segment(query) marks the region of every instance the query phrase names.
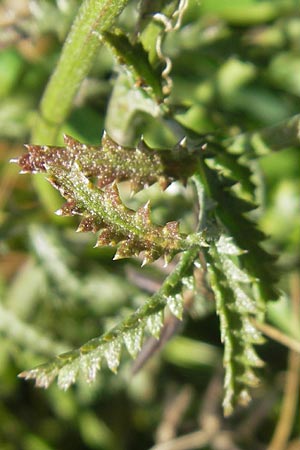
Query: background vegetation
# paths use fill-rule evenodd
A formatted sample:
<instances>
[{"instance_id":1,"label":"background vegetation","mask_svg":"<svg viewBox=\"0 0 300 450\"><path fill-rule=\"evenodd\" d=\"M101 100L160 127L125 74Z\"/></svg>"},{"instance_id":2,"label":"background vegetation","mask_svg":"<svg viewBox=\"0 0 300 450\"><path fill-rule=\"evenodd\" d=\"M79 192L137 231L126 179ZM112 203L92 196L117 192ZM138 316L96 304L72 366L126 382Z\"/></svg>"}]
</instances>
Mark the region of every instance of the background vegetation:
<instances>
[{"instance_id":1,"label":"background vegetation","mask_svg":"<svg viewBox=\"0 0 300 450\"><path fill-rule=\"evenodd\" d=\"M80 381L64 393L55 384L45 391L17 378L17 374L45 361L52 356L80 345L105 331L143 303L159 287L172 265L166 269L159 262L142 269L138 260L111 261L115 251L108 248L93 249L94 237L87 234L75 234L77 219L57 217L53 213L62 203L55 191L44 184L42 179L19 175L18 167L8 161L23 154L23 143L62 144L63 132L90 144L99 144L104 127L118 143L133 143L142 135L151 146L164 147L175 143L173 130L158 123L155 108L139 91L132 89L133 82L107 45L99 45L96 60L79 90L54 142L44 142L37 113L42 95L60 54L63 43L80 5L79 1L9 0L0 2L0 223L1 231L0 254L0 378L0 445L2 450L97 449L158 449L299 449L299 383L300 363L296 351L300 347L299 316L300 288L299 273L300 219L299 190L300 159L297 132L283 150L286 126L280 126L273 138L273 152L265 151L257 141L251 145L260 157L248 162L255 167L257 194L261 205L256 215L260 226L270 238L267 247L279 256L281 300L268 306L268 326L261 330L270 337L257 351L267 364L260 370L261 386L253 391L253 402L224 420L222 409L222 347L219 334L219 325L210 291L201 294L207 301L196 300L182 323L168 316L163 345L149 360L140 370L141 358L134 363L124 352L117 377L103 369L92 386ZM178 121L199 133L213 133L230 138L244 132L254 132L299 114L300 101L300 3L295 0L254 1L189 0L180 29L167 33L163 49L172 61L170 102L177 107ZM154 185L130 200L126 184L121 194L134 209L151 198L154 222L163 224L171 220L180 220L186 233L193 229L196 215L193 189L175 184L163 193ZM131 0L118 19L118 26L133 36L136 30L139 3ZM66 98L56 98L54 123L65 114ZM162 27L153 23L143 38L153 50L151 39ZM157 10L173 6L178 2L156 1ZM85 62L77 60L78 70ZM143 2L146 11L150 2ZM168 342L168 333L175 336Z\"/></svg>"}]
</instances>

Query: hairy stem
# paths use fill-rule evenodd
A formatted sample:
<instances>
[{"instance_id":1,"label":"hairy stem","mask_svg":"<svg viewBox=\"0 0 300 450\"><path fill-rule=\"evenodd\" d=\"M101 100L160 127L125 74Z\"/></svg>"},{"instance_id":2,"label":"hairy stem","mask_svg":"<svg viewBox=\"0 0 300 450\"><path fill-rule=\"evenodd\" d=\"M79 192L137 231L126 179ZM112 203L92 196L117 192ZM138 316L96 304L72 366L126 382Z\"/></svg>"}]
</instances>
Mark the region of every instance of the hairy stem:
<instances>
[{"instance_id":1,"label":"hairy stem","mask_svg":"<svg viewBox=\"0 0 300 450\"><path fill-rule=\"evenodd\" d=\"M129 0L85 0L79 10L69 34L66 39L60 58L47 86L41 101L39 114L32 132L31 141L37 144L55 144L60 127L70 112L72 102L81 83L88 74L97 54L101 42L97 33L102 33L110 28ZM43 175L34 178L34 185L42 203L49 212L58 207L59 203L58 196L54 195L52 189L45 181Z\"/></svg>"},{"instance_id":2,"label":"hairy stem","mask_svg":"<svg viewBox=\"0 0 300 450\"><path fill-rule=\"evenodd\" d=\"M54 144L61 125L66 118L70 110L73 99L81 83L88 73L94 61L101 43L98 33L100 34L109 29L128 2L128 0L85 0L82 4L78 12L77 16L67 37L59 60L56 68L47 86L40 105L40 115L32 133L32 140L34 143L49 144Z\"/></svg>"}]
</instances>

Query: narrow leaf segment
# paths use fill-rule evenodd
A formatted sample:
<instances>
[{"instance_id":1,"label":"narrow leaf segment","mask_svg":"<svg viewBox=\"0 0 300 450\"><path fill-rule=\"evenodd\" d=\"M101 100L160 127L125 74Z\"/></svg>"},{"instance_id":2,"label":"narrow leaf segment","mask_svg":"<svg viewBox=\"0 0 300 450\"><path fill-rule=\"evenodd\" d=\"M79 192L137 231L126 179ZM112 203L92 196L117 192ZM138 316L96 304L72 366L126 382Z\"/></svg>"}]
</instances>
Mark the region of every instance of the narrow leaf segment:
<instances>
[{"instance_id":1,"label":"narrow leaf segment","mask_svg":"<svg viewBox=\"0 0 300 450\"><path fill-rule=\"evenodd\" d=\"M257 292L255 296L261 310L263 313L267 300L276 300L278 297L278 290L274 287L277 280L277 273L275 264L276 258L264 249L260 243L266 239L265 234L259 230L249 215L257 206L253 203L246 201L232 189L238 182L242 184L240 180L237 176L236 169L232 170L229 177L224 175L224 167L217 167L213 169L210 166L210 158L203 159L199 160L199 168L197 176L204 187L208 196L214 203L213 216L216 221L222 224L242 252L238 258L242 268L249 273ZM227 158L232 156L227 153ZM232 155L233 161L236 157Z\"/></svg>"},{"instance_id":2,"label":"narrow leaf segment","mask_svg":"<svg viewBox=\"0 0 300 450\"><path fill-rule=\"evenodd\" d=\"M30 172L30 173L45 172L56 166L69 171L76 160L79 164L83 174L88 177L97 177L97 185L102 188L114 181L118 182L130 180L134 193L158 181L164 190L173 180L180 180L185 183L195 170L196 152L188 152L186 148L179 144L174 149L155 151L147 146L142 139L135 149L121 146L104 133L100 146L92 146L83 144L69 136L64 136L65 147L38 145L27 145L28 152L22 156L17 161L21 167L23 173Z\"/></svg>"},{"instance_id":3,"label":"narrow leaf segment","mask_svg":"<svg viewBox=\"0 0 300 450\"><path fill-rule=\"evenodd\" d=\"M215 293L217 314L220 318L221 338L224 345L224 356L223 360L225 371L224 387L225 393L223 403L225 415L231 414L237 404L247 404L250 399L249 388L258 386L258 379L253 369L260 367L264 364L254 350L253 346L264 342L261 335L251 323L250 317L257 314L257 306L254 300L249 296L251 281L232 261L232 253L229 255L224 245L220 245L221 239L231 241L223 236L217 244L212 244L206 254L211 285Z\"/></svg>"},{"instance_id":4,"label":"narrow leaf segment","mask_svg":"<svg viewBox=\"0 0 300 450\"><path fill-rule=\"evenodd\" d=\"M164 227L155 225L151 222L149 202L136 212L126 207L121 201L116 182L131 179L133 190L138 190L157 181L165 188L176 177L186 179L188 170L192 170L191 162L183 172L180 164L186 160L188 155L177 148L174 152L168 151L155 152L147 147L143 141L136 149L123 148L104 134L101 147L88 146L80 143L69 137L65 137L66 147L52 147L31 145L27 146L28 153L19 158L18 162L24 172L47 172L49 181L57 188L67 201L56 214L63 215L74 215L78 214L84 216L77 231L87 231L100 232L96 246L108 245L112 246L119 245L114 259L137 256L142 252L145 264L163 256L168 263L175 254L183 250L189 246L185 236L179 233L179 224L175 222L168 222ZM90 177L97 177L97 187L90 181ZM168 153L170 164L166 164L166 157L163 153Z\"/></svg>"},{"instance_id":5,"label":"narrow leaf segment","mask_svg":"<svg viewBox=\"0 0 300 450\"><path fill-rule=\"evenodd\" d=\"M206 260L210 283L215 295L217 313L220 319L221 339L224 344L224 357L223 361L225 372L223 407L226 415L231 414L237 404L247 404L250 399L249 388L256 386L259 382L254 371L263 364L253 347L263 342L262 336L251 323L251 316L260 319L264 316L267 301L276 299L278 294L274 284L276 280L275 259L260 244L267 237L256 226L249 215L256 208L255 204L244 199L245 192L252 199L254 187L250 181L251 171L240 164L238 157L227 152L226 148L210 143L204 156L199 161L199 166L194 178L202 210L200 218L203 227L208 227L211 231L210 247L203 250Z\"/></svg>"}]
</instances>

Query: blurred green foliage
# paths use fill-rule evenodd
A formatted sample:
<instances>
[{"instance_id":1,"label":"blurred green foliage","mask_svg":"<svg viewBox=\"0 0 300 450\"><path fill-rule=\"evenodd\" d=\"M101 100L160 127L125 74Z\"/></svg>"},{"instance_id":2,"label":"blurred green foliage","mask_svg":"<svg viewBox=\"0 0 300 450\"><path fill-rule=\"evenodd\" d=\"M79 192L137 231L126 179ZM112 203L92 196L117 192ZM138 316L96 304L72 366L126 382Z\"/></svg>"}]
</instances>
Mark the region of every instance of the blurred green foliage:
<instances>
[{"instance_id":1,"label":"blurred green foliage","mask_svg":"<svg viewBox=\"0 0 300 450\"><path fill-rule=\"evenodd\" d=\"M23 144L29 141L42 93L52 72L68 30L80 1L4 1L0 2L0 227L1 231L0 252L0 378L0 447L4 450L55 450L59 449L140 450L149 448L161 438L163 425L170 424L169 438L198 428L210 411L208 406L213 383L223 384L218 377L221 359L217 320L210 307L204 308L200 293L188 316L181 325L182 335L165 346L161 354L154 355L143 369L132 378L132 363L126 355L118 376L112 376L104 370L91 387L80 382L65 393L54 386L43 392L16 377L19 372L43 362L50 356L75 347L102 333L142 303L165 277L164 269L156 265L141 270L136 261L112 262L112 250L92 248L93 238L88 235L75 235L73 219L59 219L41 206L29 176L19 177L18 168L9 164L9 159L21 155ZM171 103L178 106L177 120L200 133L215 132L224 137L254 131L300 113L300 21L299 2L290 0L261 1L249 0L190 0L180 28L167 36L164 48L173 62ZM134 141L142 133L150 144L163 146L176 140L168 127L157 127L153 105L138 97L125 72L116 73L116 63L108 47L102 46L93 68L77 94L72 111L61 131L92 144L98 143L104 126L120 142ZM250 164L257 164L257 189L263 205L259 212L259 224L270 237L268 246L279 255L279 266L283 275L280 286L287 300L270 309L270 321L287 333L291 328L291 273L299 272L300 222L300 149L292 147L280 152L269 154ZM264 448L271 439L282 405L282 374L287 368L287 350L277 343L266 343L260 351L267 363L261 388L256 392L253 404L224 422L221 411L221 398L218 388L211 406L222 427L231 430L233 441L242 449ZM192 230L195 220L192 208L192 190L188 186L187 195L182 195L183 188L176 185L162 194L153 186L147 192L153 204L155 220L160 223L181 218L185 229ZM186 407L174 425L168 423L168 405L182 394L182 386L188 386L191 391ZM133 33L138 3L133 0L119 18L119 26ZM245 433L245 425L261 408L265 408L259 423L253 422L251 433ZM145 192L130 200L125 185L122 195L137 206L143 203ZM294 420L290 440L300 437L299 420ZM151 38L144 32L144 45ZM168 0L154 3L168 5ZM207 443L206 449L216 448ZM294 416L299 417L299 407Z\"/></svg>"}]
</instances>

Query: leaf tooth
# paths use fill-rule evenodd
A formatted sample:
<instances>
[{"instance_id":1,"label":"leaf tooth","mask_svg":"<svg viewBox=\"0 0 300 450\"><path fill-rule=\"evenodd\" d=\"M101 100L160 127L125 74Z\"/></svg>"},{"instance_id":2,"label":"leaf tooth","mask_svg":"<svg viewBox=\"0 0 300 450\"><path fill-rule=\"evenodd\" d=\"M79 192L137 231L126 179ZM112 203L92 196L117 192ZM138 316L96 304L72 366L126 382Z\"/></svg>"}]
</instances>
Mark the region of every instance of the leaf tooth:
<instances>
[{"instance_id":1,"label":"leaf tooth","mask_svg":"<svg viewBox=\"0 0 300 450\"><path fill-rule=\"evenodd\" d=\"M263 360L258 356L255 350L251 344L247 345L246 345L244 350L243 355L239 355L235 357L235 360L246 366L251 367L257 368L258 367L263 367L265 364Z\"/></svg>"},{"instance_id":2,"label":"leaf tooth","mask_svg":"<svg viewBox=\"0 0 300 450\"><path fill-rule=\"evenodd\" d=\"M146 204L138 209L136 213L136 216L138 220L141 224L143 226L148 226L151 224L150 207L150 200L148 200Z\"/></svg>"},{"instance_id":3,"label":"leaf tooth","mask_svg":"<svg viewBox=\"0 0 300 450\"><path fill-rule=\"evenodd\" d=\"M167 299L167 303L170 310L174 316L181 320L182 320L183 313L184 309L184 305L183 298L181 293L179 293L173 296L169 296Z\"/></svg>"},{"instance_id":4,"label":"leaf tooth","mask_svg":"<svg viewBox=\"0 0 300 450\"><path fill-rule=\"evenodd\" d=\"M120 339L115 339L105 345L107 346L106 347L104 351L104 356L106 360L108 367L112 372L116 373L120 362L121 351L122 347L122 343Z\"/></svg>"},{"instance_id":5,"label":"leaf tooth","mask_svg":"<svg viewBox=\"0 0 300 450\"><path fill-rule=\"evenodd\" d=\"M33 379L35 380L35 386L38 387L47 389L54 380L58 373L58 367L54 366L53 366L51 370L47 370L42 367L38 367L34 369L28 371L24 371L17 376L26 380Z\"/></svg>"},{"instance_id":6,"label":"leaf tooth","mask_svg":"<svg viewBox=\"0 0 300 450\"><path fill-rule=\"evenodd\" d=\"M30 156L31 155L27 153L18 158L11 160L11 162L16 163L20 166L21 170L20 172L21 174L30 173L35 173L37 172Z\"/></svg>"},{"instance_id":7,"label":"leaf tooth","mask_svg":"<svg viewBox=\"0 0 300 450\"><path fill-rule=\"evenodd\" d=\"M148 249L143 252L143 260L141 266L142 267L143 267L148 264L153 262L154 261L159 258L160 254L153 248L152 249Z\"/></svg>"},{"instance_id":8,"label":"leaf tooth","mask_svg":"<svg viewBox=\"0 0 300 450\"><path fill-rule=\"evenodd\" d=\"M177 143L175 148L180 150L181 149L187 149L187 138L185 135L183 138L182 137L178 143Z\"/></svg>"},{"instance_id":9,"label":"leaf tooth","mask_svg":"<svg viewBox=\"0 0 300 450\"><path fill-rule=\"evenodd\" d=\"M251 400L251 397L247 389L244 389L240 391L238 397L238 403L242 406L247 406Z\"/></svg>"},{"instance_id":10,"label":"leaf tooth","mask_svg":"<svg viewBox=\"0 0 300 450\"><path fill-rule=\"evenodd\" d=\"M20 378L22 378L26 380L33 379L36 377L36 369L32 370L26 371L23 371L17 375Z\"/></svg>"},{"instance_id":11,"label":"leaf tooth","mask_svg":"<svg viewBox=\"0 0 300 450\"><path fill-rule=\"evenodd\" d=\"M61 216L71 216L82 213L81 212L80 209L77 207L75 201L67 201L60 209L55 212L56 215Z\"/></svg>"},{"instance_id":12,"label":"leaf tooth","mask_svg":"<svg viewBox=\"0 0 300 450\"><path fill-rule=\"evenodd\" d=\"M37 373L35 377L35 386L40 388L44 388L47 389L54 380L57 375L58 371L59 370L54 369L50 372L42 371Z\"/></svg>"},{"instance_id":13,"label":"leaf tooth","mask_svg":"<svg viewBox=\"0 0 300 450\"><path fill-rule=\"evenodd\" d=\"M81 370L83 374L84 379L89 383L91 383L95 381L97 373L100 369L100 366L102 354L102 350L97 349L87 354L82 354L80 357L79 365Z\"/></svg>"},{"instance_id":14,"label":"leaf tooth","mask_svg":"<svg viewBox=\"0 0 300 450\"><path fill-rule=\"evenodd\" d=\"M247 317L245 317L243 321L243 327L241 331L245 341L247 340L250 343L256 344L260 344L265 342L265 340L261 333L254 325L251 320Z\"/></svg>"},{"instance_id":15,"label":"leaf tooth","mask_svg":"<svg viewBox=\"0 0 300 450\"><path fill-rule=\"evenodd\" d=\"M25 380L36 379L38 372L39 374L39 369L35 368L36 369L27 370L20 373L18 375L19 378L24 378Z\"/></svg>"},{"instance_id":16,"label":"leaf tooth","mask_svg":"<svg viewBox=\"0 0 300 450\"><path fill-rule=\"evenodd\" d=\"M141 350L144 334L144 324L139 324L138 326L131 330L127 332L123 333L123 339L127 349L132 358L135 358L140 350Z\"/></svg>"},{"instance_id":17,"label":"leaf tooth","mask_svg":"<svg viewBox=\"0 0 300 450\"><path fill-rule=\"evenodd\" d=\"M20 157L17 162L21 168L23 173L32 173L45 172L46 170L45 162L45 158L43 154L48 147L44 146L30 145L25 145L29 152Z\"/></svg>"},{"instance_id":18,"label":"leaf tooth","mask_svg":"<svg viewBox=\"0 0 300 450\"><path fill-rule=\"evenodd\" d=\"M46 172L50 168L54 166L60 167L64 167L70 169L72 163L74 158L72 152L64 147L55 146L37 145L25 145L28 151L28 152L19 158L18 162L21 167L23 172L32 172L30 173Z\"/></svg>"},{"instance_id":19,"label":"leaf tooth","mask_svg":"<svg viewBox=\"0 0 300 450\"><path fill-rule=\"evenodd\" d=\"M64 133L63 140L64 138L64 142L67 148L73 152L80 148L84 148L88 147L86 145L81 143L77 140L69 135L65 134Z\"/></svg>"},{"instance_id":20,"label":"leaf tooth","mask_svg":"<svg viewBox=\"0 0 300 450\"><path fill-rule=\"evenodd\" d=\"M118 247L113 259L116 260L123 259L132 256L132 254L129 243L128 241L122 241Z\"/></svg>"},{"instance_id":21,"label":"leaf tooth","mask_svg":"<svg viewBox=\"0 0 300 450\"><path fill-rule=\"evenodd\" d=\"M131 197L138 192L144 188L147 188L146 183L141 182L143 181L138 181L137 179L134 179L130 180L130 193Z\"/></svg>"},{"instance_id":22,"label":"leaf tooth","mask_svg":"<svg viewBox=\"0 0 300 450\"><path fill-rule=\"evenodd\" d=\"M144 257L142 261L141 266L142 268L149 263L152 262L152 261L145 257Z\"/></svg>"},{"instance_id":23,"label":"leaf tooth","mask_svg":"<svg viewBox=\"0 0 300 450\"><path fill-rule=\"evenodd\" d=\"M62 181L57 178L53 175L50 175L47 179L51 184L52 186L56 188L65 199L67 199L67 202L72 202L77 203L76 202L73 198L73 192L71 191L69 186L65 186ZM75 213L73 214L81 214L81 208L78 208L78 212L73 212ZM77 207L75 207L76 211L77 211ZM85 181L85 180L86 179L82 180Z\"/></svg>"},{"instance_id":24,"label":"leaf tooth","mask_svg":"<svg viewBox=\"0 0 300 450\"><path fill-rule=\"evenodd\" d=\"M139 252L140 254L140 249L136 247L136 245L133 241L129 240L123 240L125 241L121 241L115 254L113 259L116 260L122 259L134 256L138 256Z\"/></svg>"},{"instance_id":25,"label":"leaf tooth","mask_svg":"<svg viewBox=\"0 0 300 450\"><path fill-rule=\"evenodd\" d=\"M71 384L75 383L76 379L79 369L79 365L77 360L71 362L71 363L64 366L59 370L57 383L58 383L59 388L63 390L67 390L70 386Z\"/></svg>"},{"instance_id":26,"label":"leaf tooth","mask_svg":"<svg viewBox=\"0 0 300 450\"><path fill-rule=\"evenodd\" d=\"M19 162L20 157L16 158L10 158L9 162L11 163L15 163L18 164Z\"/></svg>"},{"instance_id":27,"label":"leaf tooth","mask_svg":"<svg viewBox=\"0 0 300 450\"><path fill-rule=\"evenodd\" d=\"M163 234L169 238L174 238L178 239L179 237L179 223L176 221L172 221L170 222L169 222L164 226L162 230Z\"/></svg>"},{"instance_id":28,"label":"leaf tooth","mask_svg":"<svg viewBox=\"0 0 300 450\"><path fill-rule=\"evenodd\" d=\"M97 219L91 215L89 216L87 216L82 219L76 231L79 232L96 232L100 230L101 225Z\"/></svg>"},{"instance_id":29,"label":"leaf tooth","mask_svg":"<svg viewBox=\"0 0 300 450\"><path fill-rule=\"evenodd\" d=\"M219 253L228 255L239 256L245 253L245 250L242 250L237 246L232 237L221 234L221 235L216 245Z\"/></svg>"},{"instance_id":30,"label":"leaf tooth","mask_svg":"<svg viewBox=\"0 0 300 450\"><path fill-rule=\"evenodd\" d=\"M103 228L105 229L102 229L98 237L95 247L104 246L115 246L118 242L117 236L116 235L114 231L108 228Z\"/></svg>"},{"instance_id":31,"label":"leaf tooth","mask_svg":"<svg viewBox=\"0 0 300 450\"><path fill-rule=\"evenodd\" d=\"M50 147L46 145L27 144L24 144L24 146L28 151L31 155L32 154L38 153L36 154L44 153L48 151Z\"/></svg>"},{"instance_id":32,"label":"leaf tooth","mask_svg":"<svg viewBox=\"0 0 300 450\"><path fill-rule=\"evenodd\" d=\"M150 333L157 339L159 338L161 330L163 326L164 316L164 311L162 310L150 315L147 319L147 327Z\"/></svg>"},{"instance_id":33,"label":"leaf tooth","mask_svg":"<svg viewBox=\"0 0 300 450\"><path fill-rule=\"evenodd\" d=\"M103 190L105 194L106 197L109 197L110 202L113 207L118 207L123 204L121 200L116 180L112 184L105 186Z\"/></svg>"},{"instance_id":34,"label":"leaf tooth","mask_svg":"<svg viewBox=\"0 0 300 450\"><path fill-rule=\"evenodd\" d=\"M248 367L242 375L237 377L238 381L250 387L256 387L260 384L260 380L259 379L255 374L253 370Z\"/></svg>"},{"instance_id":35,"label":"leaf tooth","mask_svg":"<svg viewBox=\"0 0 300 450\"><path fill-rule=\"evenodd\" d=\"M103 133L101 141L101 146L103 147L107 146L109 147L111 145L115 146L117 145L115 141L109 136L106 130L104 130Z\"/></svg>"},{"instance_id":36,"label":"leaf tooth","mask_svg":"<svg viewBox=\"0 0 300 450\"><path fill-rule=\"evenodd\" d=\"M258 308L254 298L250 297L238 284L233 284L232 289L234 293L236 298L235 300L235 304L232 305L232 307L228 306L230 308L229 309L238 311L241 314L256 314Z\"/></svg>"},{"instance_id":37,"label":"leaf tooth","mask_svg":"<svg viewBox=\"0 0 300 450\"><path fill-rule=\"evenodd\" d=\"M169 253L165 253L164 256L164 267L167 267L170 262L172 261L173 257L173 255Z\"/></svg>"},{"instance_id":38,"label":"leaf tooth","mask_svg":"<svg viewBox=\"0 0 300 450\"><path fill-rule=\"evenodd\" d=\"M110 137L106 131L104 130L101 141L101 146L102 150L107 152L119 150L120 151L122 151L124 147L123 147L120 145Z\"/></svg>"},{"instance_id":39,"label":"leaf tooth","mask_svg":"<svg viewBox=\"0 0 300 450\"><path fill-rule=\"evenodd\" d=\"M105 141L108 137L109 139L109 137L106 130L104 128L101 140L101 144L103 145L103 140Z\"/></svg>"},{"instance_id":40,"label":"leaf tooth","mask_svg":"<svg viewBox=\"0 0 300 450\"><path fill-rule=\"evenodd\" d=\"M65 188L58 179L53 176L50 175L47 179L51 184L51 185L59 191L63 197L68 198L72 197L70 195Z\"/></svg>"},{"instance_id":41,"label":"leaf tooth","mask_svg":"<svg viewBox=\"0 0 300 450\"><path fill-rule=\"evenodd\" d=\"M143 135L141 135L141 137L136 147L136 150L140 152L151 151L151 149L147 144L144 139Z\"/></svg>"},{"instance_id":42,"label":"leaf tooth","mask_svg":"<svg viewBox=\"0 0 300 450\"><path fill-rule=\"evenodd\" d=\"M109 176L103 171L102 172L102 173L97 175L97 187L101 189L101 190L111 183L115 180L115 177Z\"/></svg>"},{"instance_id":43,"label":"leaf tooth","mask_svg":"<svg viewBox=\"0 0 300 450\"><path fill-rule=\"evenodd\" d=\"M171 179L170 181L167 177L163 176L159 176L158 181L159 185L163 192L164 191L165 191L167 187L171 184Z\"/></svg>"}]
</instances>

